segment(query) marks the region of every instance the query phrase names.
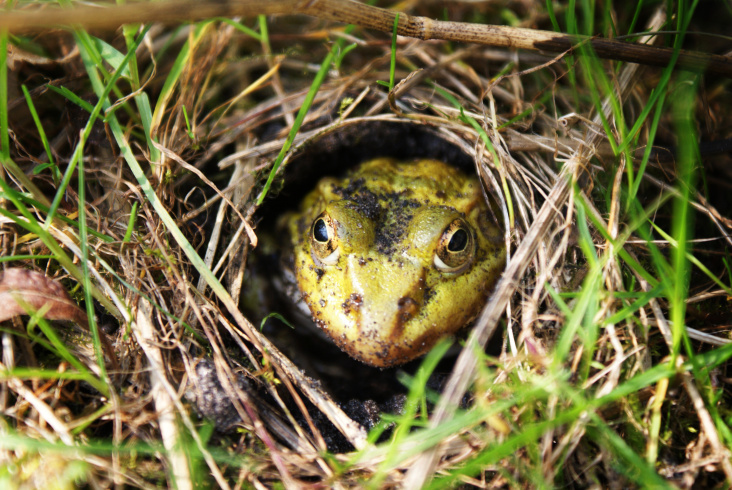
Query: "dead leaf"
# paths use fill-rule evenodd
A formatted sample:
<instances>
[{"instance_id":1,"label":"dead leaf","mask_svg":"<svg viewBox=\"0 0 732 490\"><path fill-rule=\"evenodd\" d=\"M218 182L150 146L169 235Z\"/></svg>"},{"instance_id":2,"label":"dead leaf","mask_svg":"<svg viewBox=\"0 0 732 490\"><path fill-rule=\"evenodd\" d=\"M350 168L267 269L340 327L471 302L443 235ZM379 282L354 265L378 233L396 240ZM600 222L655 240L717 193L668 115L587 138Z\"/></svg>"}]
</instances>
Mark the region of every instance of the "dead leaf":
<instances>
[{"instance_id":1,"label":"dead leaf","mask_svg":"<svg viewBox=\"0 0 732 490\"><path fill-rule=\"evenodd\" d=\"M60 284L41 273L21 268L10 268L0 272L0 321L5 321L15 316L30 314L25 307L29 307L37 311L44 307L49 308L44 317L51 320L66 320L73 321L83 327L88 328L88 317L70 297Z\"/></svg>"}]
</instances>

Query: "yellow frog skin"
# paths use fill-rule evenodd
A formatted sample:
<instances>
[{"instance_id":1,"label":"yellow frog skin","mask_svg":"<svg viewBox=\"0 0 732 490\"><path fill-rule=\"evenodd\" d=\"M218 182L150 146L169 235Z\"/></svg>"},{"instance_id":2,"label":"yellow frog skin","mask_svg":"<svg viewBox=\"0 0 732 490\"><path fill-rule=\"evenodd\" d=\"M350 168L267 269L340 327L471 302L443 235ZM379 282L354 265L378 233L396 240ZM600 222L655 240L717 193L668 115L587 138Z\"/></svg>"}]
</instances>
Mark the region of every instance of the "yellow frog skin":
<instances>
[{"instance_id":1,"label":"yellow frog skin","mask_svg":"<svg viewBox=\"0 0 732 490\"><path fill-rule=\"evenodd\" d=\"M361 164L343 178L325 177L302 201L299 212L287 216L286 225L292 248L289 262L302 298L316 323L341 349L357 360L376 367L390 367L405 363L429 351L439 339L454 333L476 317L504 267L505 251L502 231L495 225L478 180L445 163L433 160L399 162L385 157Z\"/></svg>"}]
</instances>

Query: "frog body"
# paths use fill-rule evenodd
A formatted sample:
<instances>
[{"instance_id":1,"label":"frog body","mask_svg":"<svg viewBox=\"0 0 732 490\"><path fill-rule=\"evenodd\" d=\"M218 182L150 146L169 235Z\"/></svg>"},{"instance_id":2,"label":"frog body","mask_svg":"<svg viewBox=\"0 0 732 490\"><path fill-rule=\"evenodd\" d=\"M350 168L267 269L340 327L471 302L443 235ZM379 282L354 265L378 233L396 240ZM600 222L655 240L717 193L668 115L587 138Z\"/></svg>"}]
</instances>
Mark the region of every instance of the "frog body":
<instances>
[{"instance_id":1,"label":"frog body","mask_svg":"<svg viewBox=\"0 0 732 490\"><path fill-rule=\"evenodd\" d=\"M379 158L361 164L342 178L326 177L303 200L298 211L285 216L279 227L290 237L286 261L291 269L291 277L315 322L341 349L357 360L376 367L391 367L407 362L425 353L441 338L452 334L473 320L480 310L504 266L505 254L502 231L496 226L478 180L443 162L432 160L401 162L387 158Z\"/></svg>"}]
</instances>

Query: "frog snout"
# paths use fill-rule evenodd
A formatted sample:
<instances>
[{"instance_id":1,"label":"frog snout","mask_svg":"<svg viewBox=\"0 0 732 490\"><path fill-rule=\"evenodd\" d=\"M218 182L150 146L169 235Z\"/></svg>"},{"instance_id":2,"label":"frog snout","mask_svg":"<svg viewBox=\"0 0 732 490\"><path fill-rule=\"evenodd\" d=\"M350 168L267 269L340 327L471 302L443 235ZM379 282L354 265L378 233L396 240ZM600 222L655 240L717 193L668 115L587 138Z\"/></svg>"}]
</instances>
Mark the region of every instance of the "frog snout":
<instances>
[{"instance_id":1,"label":"frog snout","mask_svg":"<svg viewBox=\"0 0 732 490\"><path fill-rule=\"evenodd\" d=\"M357 311L351 310L353 319L362 338L368 338L378 342L390 341L395 342L401 341L405 333L405 328L409 321L418 316L424 302L424 268L419 264L403 261L395 261L387 263L370 262L366 265L358 265L352 268L351 282L354 291L362 300Z\"/></svg>"}]
</instances>

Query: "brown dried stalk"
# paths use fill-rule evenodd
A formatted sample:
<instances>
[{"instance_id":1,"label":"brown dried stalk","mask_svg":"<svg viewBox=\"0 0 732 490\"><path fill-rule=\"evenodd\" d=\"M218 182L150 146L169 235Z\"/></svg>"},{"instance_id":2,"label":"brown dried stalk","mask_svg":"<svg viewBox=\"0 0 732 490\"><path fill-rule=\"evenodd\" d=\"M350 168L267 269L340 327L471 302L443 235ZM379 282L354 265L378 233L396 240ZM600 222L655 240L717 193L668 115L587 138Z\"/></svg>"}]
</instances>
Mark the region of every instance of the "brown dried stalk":
<instances>
[{"instance_id":1,"label":"brown dried stalk","mask_svg":"<svg viewBox=\"0 0 732 490\"><path fill-rule=\"evenodd\" d=\"M193 0L168 0L159 2L132 3L108 7L87 6L70 9L48 7L40 9L3 13L0 17L0 31L23 32L35 32L58 26L70 26L99 29L113 29L125 24L152 22L174 23L187 20L196 20L221 16L230 17L240 16L302 14L339 22L351 23L385 32L391 32L397 12L370 6L351 0L242 0L197 1ZM554 32L504 26L442 21L399 13L397 34L426 40L437 39L556 53L572 50L582 43L591 46L595 54L601 58L664 67L670 64L674 56L674 49L602 38L559 34ZM676 65L683 69L709 72L732 77L732 57L689 51L679 51Z\"/></svg>"}]
</instances>

